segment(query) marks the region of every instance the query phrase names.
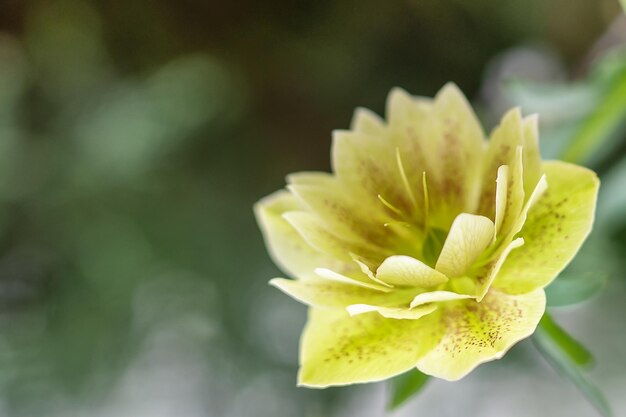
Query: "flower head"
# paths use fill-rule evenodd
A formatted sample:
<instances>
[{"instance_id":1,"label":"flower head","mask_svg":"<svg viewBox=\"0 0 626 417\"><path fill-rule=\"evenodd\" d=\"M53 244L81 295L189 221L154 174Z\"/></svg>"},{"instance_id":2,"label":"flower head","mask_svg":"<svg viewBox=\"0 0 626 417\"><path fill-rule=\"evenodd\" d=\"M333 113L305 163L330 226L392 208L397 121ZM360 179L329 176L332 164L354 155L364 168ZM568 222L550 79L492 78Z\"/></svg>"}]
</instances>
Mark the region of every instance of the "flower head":
<instances>
[{"instance_id":1,"label":"flower head","mask_svg":"<svg viewBox=\"0 0 626 417\"><path fill-rule=\"evenodd\" d=\"M591 229L599 181L592 171L569 163L541 160L538 147L537 116L522 117L518 108L508 112L486 142L483 130L468 102L455 85L449 83L432 99L413 97L398 88L391 91L387 100L386 121L366 110L357 109L350 131L334 131L332 154L333 173L306 172L289 175L287 189L265 197L254 209L273 260L295 280L276 278L270 283L310 307L308 321L301 340L299 384L317 387L375 381L388 378L416 367L425 374L456 381L484 362L501 358L512 345L533 333L545 309L545 288L574 256Z\"/></svg>"}]
</instances>

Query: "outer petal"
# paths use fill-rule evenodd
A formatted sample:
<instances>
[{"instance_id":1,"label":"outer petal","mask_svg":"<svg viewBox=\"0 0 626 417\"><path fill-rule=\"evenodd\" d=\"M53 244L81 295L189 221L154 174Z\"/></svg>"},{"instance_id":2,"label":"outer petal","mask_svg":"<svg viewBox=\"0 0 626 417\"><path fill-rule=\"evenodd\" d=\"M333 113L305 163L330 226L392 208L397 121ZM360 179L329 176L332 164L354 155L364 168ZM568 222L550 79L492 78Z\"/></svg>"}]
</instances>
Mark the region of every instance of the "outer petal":
<instances>
[{"instance_id":1,"label":"outer petal","mask_svg":"<svg viewBox=\"0 0 626 417\"><path fill-rule=\"evenodd\" d=\"M463 276L472 264L482 253L493 240L494 232L494 223L489 219L483 216L461 213L454 221L447 237L440 255L436 264L436 269L451 278L454 277Z\"/></svg>"},{"instance_id":2,"label":"outer petal","mask_svg":"<svg viewBox=\"0 0 626 417\"><path fill-rule=\"evenodd\" d=\"M312 278L301 280L291 280L279 278L275 278L270 281L271 284L295 299L310 306L328 308L344 309L347 306L359 303L367 303L378 306L395 306L404 305L408 308L409 303L417 291L398 290L390 293L386 293L346 283L319 278Z\"/></svg>"},{"instance_id":3,"label":"outer petal","mask_svg":"<svg viewBox=\"0 0 626 417\"><path fill-rule=\"evenodd\" d=\"M357 108L354 114L351 124L351 130L371 135L376 135L381 136L385 134L385 129L386 127L383 120L373 112L364 108Z\"/></svg>"},{"instance_id":4,"label":"outer petal","mask_svg":"<svg viewBox=\"0 0 626 417\"><path fill-rule=\"evenodd\" d=\"M446 333L436 347L420 359L417 364L418 369L427 374L451 381L458 380L467 374L479 364L502 357L510 347L533 333L545 310L545 295L542 289L529 293L515 296L491 290L480 304L472 300L453 302L443 305L439 326L445 328Z\"/></svg>"},{"instance_id":5,"label":"outer petal","mask_svg":"<svg viewBox=\"0 0 626 417\"><path fill-rule=\"evenodd\" d=\"M599 181L594 172L582 167L558 161L550 161L543 164L547 179L548 189L531 208L520 234L526 240L523 249L512 251L492 284L497 288L513 294L523 293L548 285L572 259L591 230L595 210Z\"/></svg>"},{"instance_id":6,"label":"outer petal","mask_svg":"<svg viewBox=\"0 0 626 417\"><path fill-rule=\"evenodd\" d=\"M414 367L418 359L437 344L441 336L439 328L432 325L438 322L436 312L416 320L395 320L385 318L378 314L362 314L350 318L347 312L312 308L309 312L309 319L301 339L299 385L314 387L322 387L379 381L398 375Z\"/></svg>"},{"instance_id":7,"label":"outer petal","mask_svg":"<svg viewBox=\"0 0 626 417\"><path fill-rule=\"evenodd\" d=\"M351 269L351 265L341 262L334 258L312 248L282 216L284 212L302 209L302 205L291 195L287 191L281 190L266 197L257 203L254 208L255 214L265 240L266 245L275 263L284 271L290 275L300 277L313 274L314 270L319 267L325 267L340 271Z\"/></svg>"},{"instance_id":8,"label":"outer petal","mask_svg":"<svg viewBox=\"0 0 626 417\"><path fill-rule=\"evenodd\" d=\"M445 275L414 258L407 256L391 256L384 260L378 269L376 278L386 283L395 285L428 288L442 284L449 280Z\"/></svg>"}]
</instances>

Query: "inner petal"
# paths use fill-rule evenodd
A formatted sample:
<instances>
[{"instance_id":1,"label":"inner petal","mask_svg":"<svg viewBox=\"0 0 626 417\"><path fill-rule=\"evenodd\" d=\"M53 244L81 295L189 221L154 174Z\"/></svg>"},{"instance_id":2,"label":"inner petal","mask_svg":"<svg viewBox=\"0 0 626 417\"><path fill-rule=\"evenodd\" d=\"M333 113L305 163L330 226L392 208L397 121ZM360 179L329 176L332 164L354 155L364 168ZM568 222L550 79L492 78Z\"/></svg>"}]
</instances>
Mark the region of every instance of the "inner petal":
<instances>
[{"instance_id":1,"label":"inner petal","mask_svg":"<svg viewBox=\"0 0 626 417\"><path fill-rule=\"evenodd\" d=\"M493 241L494 231L494 223L487 217L465 213L462 213L455 218L435 267L435 269L450 277L454 277L463 276L473 263Z\"/></svg>"},{"instance_id":2,"label":"inner petal","mask_svg":"<svg viewBox=\"0 0 626 417\"><path fill-rule=\"evenodd\" d=\"M384 260L377 271L376 278L386 283L395 285L428 288L442 284L448 281L448 278L442 273L430 267L417 259L407 256L391 256Z\"/></svg>"}]
</instances>

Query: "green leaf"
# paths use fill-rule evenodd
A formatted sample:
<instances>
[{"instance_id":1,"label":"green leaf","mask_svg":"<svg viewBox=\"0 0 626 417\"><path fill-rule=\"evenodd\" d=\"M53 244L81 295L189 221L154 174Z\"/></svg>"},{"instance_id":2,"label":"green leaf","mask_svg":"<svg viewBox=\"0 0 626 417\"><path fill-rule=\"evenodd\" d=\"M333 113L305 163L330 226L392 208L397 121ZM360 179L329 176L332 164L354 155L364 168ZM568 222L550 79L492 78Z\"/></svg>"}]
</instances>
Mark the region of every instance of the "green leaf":
<instances>
[{"instance_id":1,"label":"green leaf","mask_svg":"<svg viewBox=\"0 0 626 417\"><path fill-rule=\"evenodd\" d=\"M579 366L583 366L588 365L593 362L593 357L589 351L571 336L555 322L549 314L545 313L539 324L538 331L543 333L550 338L551 342L560 348L563 353L567 355L572 362Z\"/></svg>"},{"instance_id":2,"label":"green leaf","mask_svg":"<svg viewBox=\"0 0 626 417\"><path fill-rule=\"evenodd\" d=\"M388 406L388 410L393 410L403 404L422 389L426 384L430 378L430 377L415 369L396 377L390 382L391 386L391 397Z\"/></svg>"},{"instance_id":3,"label":"green leaf","mask_svg":"<svg viewBox=\"0 0 626 417\"><path fill-rule=\"evenodd\" d=\"M595 384L587 378L577 363L589 363L590 354L554 323L548 314L546 313L532 339L534 344L546 360L559 374L568 379L585 395L602 416L607 417L612 416L612 412L609 404L604 396ZM575 346L569 345L573 341Z\"/></svg>"},{"instance_id":4,"label":"green leaf","mask_svg":"<svg viewBox=\"0 0 626 417\"><path fill-rule=\"evenodd\" d=\"M596 108L592 114L584 121L580 129L562 156L563 161L578 163L588 160L589 156L599 149L607 148L606 142L621 133L624 119L626 115L626 71L623 71L619 78L616 80L602 101Z\"/></svg>"},{"instance_id":5,"label":"green leaf","mask_svg":"<svg viewBox=\"0 0 626 417\"><path fill-rule=\"evenodd\" d=\"M553 283L546 288L547 302L547 306L552 307L565 306L579 303L588 299L600 291L606 285L608 274L599 272L601 273L576 275L566 275L558 277Z\"/></svg>"},{"instance_id":6,"label":"green leaf","mask_svg":"<svg viewBox=\"0 0 626 417\"><path fill-rule=\"evenodd\" d=\"M626 0L620 0L620 4L622 5L622 9L623 7L625 14L626 12Z\"/></svg>"}]
</instances>

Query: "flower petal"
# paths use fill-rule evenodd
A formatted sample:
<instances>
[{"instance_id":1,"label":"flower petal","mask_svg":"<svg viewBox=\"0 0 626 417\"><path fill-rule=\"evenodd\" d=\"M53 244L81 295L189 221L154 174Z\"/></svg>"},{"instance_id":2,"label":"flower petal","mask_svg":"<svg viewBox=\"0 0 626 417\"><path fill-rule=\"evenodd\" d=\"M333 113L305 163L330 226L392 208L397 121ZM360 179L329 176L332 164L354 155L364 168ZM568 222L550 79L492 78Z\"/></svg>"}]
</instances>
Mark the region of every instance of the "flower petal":
<instances>
[{"instance_id":1,"label":"flower petal","mask_svg":"<svg viewBox=\"0 0 626 417\"><path fill-rule=\"evenodd\" d=\"M430 267L418 260L408 256L397 255L386 258L377 270L376 278L389 284L404 286L409 286L427 288L439 285L448 281L448 278L440 272Z\"/></svg>"},{"instance_id":2,"label":"flower petal","mask_svg":"<svg viewBox=\"0 0 626 417\"><path fill-rule=\"evenodd\" d=\"M594 172L582 167L558 161L551 161L543 163L548 185L548 189L531 208L520 234L526 240L523 250L513 251L506 260L493 283L494 287L513 294L523 293L547 286L572 259L591 230L595 210L599 181Z\"/></svg>"},{"instance_id":3,"label":"flower petal","mask_svg":"<svg viewBox=\"0 0 626 417\"><path fill-rule=\"evenodd\" d=\"M498 168L497 174L496 185L495 208L494 237L494 241L497 237L505 216L507 197L508 187L509 167L508 165L503 165Z\"/></svg>"},{"instance_id":4,"label":"flower petal","mask_svg":"<svg viewBox=\"0 0 626 417\"><path fill-rule=\"evenodd\" d=\"M447 230L458 212L474 212L478 203L481 170L484 147L484 134L476 116L466 99L456 86L451 83L443 87L432 101L421 100L411 96L399 89L394 89L388 98L387 113L390 135L397 145L405 170L405 175L412 188L420 190L425 171L429 190L429 207L428 224L433 227ZM416 193L416 212L421 215L424 202L422 193Z\"/></svg>"},{"instance_id":5,"label":"flower petal","mask_svg":"<svg viewBox=\"0 0 626 417\"><path fill-rule=\"evenodd\" d=\"M346 311L352 316L372 312L377 312L384 317L394 319L407 319L416 320L435 311L437 308L436 304L422 305L415 308L389 307L384 307L366 304L354 304L346 307Z\"/></svg>"},{"instance_id":6,"label":"flower petal","mask_svg":"<svg viewBox=\"0 0 626 417\"><path fill-rule=\"evenodd\" d=\"M454 292L448 291L433 291L431 292L426 292L419 294L411 301L410 306L412 308L423 305L429 303L445 301L457 300L462 299L475 298L474 296L465 294L459 294Z\"/></svg>"},{"instance_id":7,"label":"flower petal","mask_svg":"<svg viewBox=\"0 0 626 417\"><path fill-rule=\"evenodd\" d=\"M542 176L543 172L539 147L538 116L534 114L523 119L523 169L524 175L523 179L525 196L530 196L533 190Z\"/></svg>"},{"instance_id":8,"label":"flower petal","mask_svg":"<svg viewBox=\"0 0 626 417\"><path fill-rule=\"evenodd\" d=\"M519 108L514 108L505 114L500 123L492 132L488 143L487 153L484 163L484 169L482 183L482 188L478 213L486 216L490 218L494 218L496 191L496 184L497 172L500 166L505 165L512 167L515 160L516 152L518 147L524 145L523 126L523 122ZM513 174L509 172L509 177Z\"/></svg>"},{"instance_id":9,"label":"flower petal","mask_svg":"<svg viewBox=\"0 0 626 417\"><path fill-rule=\"evenodd\" d=\"M273 260L283 271L292 276L301 277L312 274L317 267L326 267L341 271L352 268L351 266L312 248L292 226L282 217L283 213L304 208L288 191L281 190L270 195L259 201L254 207L254 211L265 240L266 245Z\"/></svg>"},{"instance_id":10,"label":"flower petal","mask_svg":"<svg viewBox=\"0 0 626 417\"><path fill-rule=\"evenodd\" d=\"M433 103L433 116L427 126L427 140L437 143L437 149L431 153L427 153L429 160L436 161L437 165L436 169L427 171L429 181L428 185L432 196L431 200L432 204L431 216L435 226L447 229L452 221L454 215L460 212L474 212L478 205L480 192L481 170L483 165L484 141L484 133L473 110L465 97L455 84L447 83L437 94Z\"/></svg>"},{"instance_id":11,"label":"flower petal","mask_svg":"<svg viewBox=\"0 0 626 417\"><path fill-rule=\"evenodd\" d=\"M523 208L524 204L523 166L523 151L521 146L518 146L516 150L515 155L509 167L507 182L507 194L504 217L498 235L506 237L508 233L514 226Z\"/></svg>"},{"instance_id":12,"label":"flower petal","mask_svg":"<svg viewBox=\"0 0 626 417\"><path fill-rule=\"evenodd\" d=\"M396 158L396 151L392 141L385 137L376 136L350 131L334 131L333 135L332 156L332 165L338 180L346 184L346 188L358 194L358 199L376 209L382 210L386 208L380 202L376 196L380 195L394 207L405 214L412 211L412 203L403 184Z\"/></svg>"},{"instance_id":13,"label":"flower petal","mask_svg":"<svg viewBox=\"0 0 626 417\"><path fill-rule=\"evenodd\" d=\"M533 333L545 310L545 295L542 289L522 295L508 295L492 289L480 304L473 300L465 300L442 305L439 326L445 329L445 334L437 346L420 359L417 364L418 369L424 373L450 381L458 380L467 374L479 364L502 357L510 347Z\"/></svg>"},{"instance_id":14,"label":"flower petal","mask_svg":"<svg viewBox=\"0 0 626 417\"><path fill-rule=\"evenodd\" d=\"M328 308L344 309L347 306L359 303L367 303L372 305L387 306L393 306L408 305L409 301L414 297L415 291L402 290L391 293L386 293L346 283L313 277L301 280L292 280L277 278L271 280L270 285L274 286L295 299L310 306Z\"/></svg>"},{"instance_id":15,"label":"flower petal","mask_svg":"<svg viewBox=\"0 0 626 417\"><path fill-rule=\"evenodd\" d=\"M477 301L481 301L485 297L498 273L512 250L518 248L524 244L524 238L517 238L508 244L493 260L483 267L483 271L478 274L477 280L478 284L477 295Z\"/></svg>"},{"instance_id":16,"label":"flower petal","mask_svg":"<svg viewBox=\"0 0 626 417\"><path fill-rule=\"evenodd\" d=\"M373 245L379 249L380 255L384 258L387 251L390 256L394 249L391 242L394 235L392 231L383 225L389 220L382 210L383 205L378 202L380 208L360 202L346 187L333 178L322 184L305 183L291 184L287 187L305 207L318 216L327 228L335 233L353 241L361 241L368 244Z\"/></svg>"},{"instance_id":17,"label":"flower petal","mask_svg":"<svg viewBox=\"0 0 626 417\"><path fill-rule=\"evenodd\" d=\"M339 273L327 268L315 268L315 274L328 280L349 284L384 292L388 292L391 291L391 287L377 283L372 280L365 274L361 271L348 272L343 274Z\"/></svg>"},{"instance_id":18,"label":"flower petal","mask_svg":"<svg viewBox=\"0 0 626 417\"><path fill-rule=\"evenodd\" d=\"M352 120L350 129L352 130L371 135L385 135L385 125L383 120L373 112L364 108L357 108L355 112Z\"/></svg>"},{"instance_id":19,"label":"flower petal","mask_svg":"<svg viewBox=\"0 0 626 417\"><path fill-rule=\"evenodd\" d=\"M462 213L455 218L440 255L437 261L435 269L441 272L450 278L464 275L472 264L488 246L492 242L494 234L494 223L489 219L483 216Z\"/></svg>"},{"instance_id":20,"label":"flower petal","mask_svg":"<svg viewBox=\"0 0 626 417\"><path fill-rule=\"evenodd\" d=\"M301 339L299 385L319 388L335 385L343 385L383 380L402 373L414 367L419 358L439 342L440 335L438 328L433 326L437 312L425 316L418 320L396 320L385 318L378 314L363 314L352 317L345 311L311 308L309 312L309 318Z\"/></svg>"},{"instance_id":21,"label":"flower petal","mask_svg":"<svg viewBox=\"0 0 626 417\"><path fill-rule=\"evenodd\" d=\"M380 250L368 244L362 240L351 241L339 237L328 229L319 217L312 213L301 211L283 213L283 218L296 230L311 247L336 259L349 264L353 259L355 255L368 259L377 259L380 255Z\"/></svg>"}]
</instances>

